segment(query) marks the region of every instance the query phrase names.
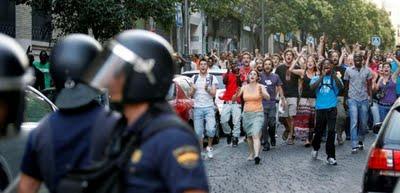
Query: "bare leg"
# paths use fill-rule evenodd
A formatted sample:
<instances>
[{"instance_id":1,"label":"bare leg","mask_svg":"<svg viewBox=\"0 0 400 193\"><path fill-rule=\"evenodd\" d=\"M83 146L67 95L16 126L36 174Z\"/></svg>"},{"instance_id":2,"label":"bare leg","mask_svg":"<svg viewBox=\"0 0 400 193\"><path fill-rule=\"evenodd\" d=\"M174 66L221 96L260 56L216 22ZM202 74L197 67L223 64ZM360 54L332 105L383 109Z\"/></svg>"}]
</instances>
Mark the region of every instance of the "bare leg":
<instances>
[{"instance_id":1,"label":"bare leg","mask_svg":"<svg viewBox=\"0 0 400 193\"><path fill-rule=\"evenodd\" d=\"M253 145L254 149L255 157L259 157L259 155L261 147L260 137L260 133L256 134L253 137Z\"/></svg>"},{"instance_id":2,"label":"bare leg","mask_svg":"<svg viewBox=\"0 0 400 193\"><path fill-rule=\"evenodd\" d=\"M253 141L253 137L249 136L247 137L247 141L249 149L249 153L248 160L250 161L254 159L254 154Z\"/></svg>"},{"instance_id":3,"label":"bare leg","mask_svg":"<svg viewBox=\"0 0 400 193\"><path fill-rule=\"evenodd\" d=\"M209 137L208 140L208 147L212 147L213 139L214 138Z\"/></svg>"}]
</instances>

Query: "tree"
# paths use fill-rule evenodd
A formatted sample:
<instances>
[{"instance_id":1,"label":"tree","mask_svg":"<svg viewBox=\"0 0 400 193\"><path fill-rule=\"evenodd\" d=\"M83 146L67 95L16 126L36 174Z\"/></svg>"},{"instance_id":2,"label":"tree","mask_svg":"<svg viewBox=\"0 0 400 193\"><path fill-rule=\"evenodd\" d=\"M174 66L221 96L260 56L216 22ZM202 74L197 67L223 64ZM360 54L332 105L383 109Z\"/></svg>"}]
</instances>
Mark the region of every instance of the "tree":
<instances>
[{"instance_id":1,"label":"tree","mask_svg":"<svg viewBox=\"0 0 400 193\"><path fill-rule=\"evenodd\" d=\"M175 11L175 2L179 2L179 0L94 0L23 0L16 2L31 5L33 8L41 10L53 16L53 26L61 32L60 36L71 33L87 33L91 30L95 38L104 41L108 39L125 29L133 26L133 22L139 19L143 19L147 20L151 17L162 26L167 28L172 24Z\"/></svg>"}]
</instances>

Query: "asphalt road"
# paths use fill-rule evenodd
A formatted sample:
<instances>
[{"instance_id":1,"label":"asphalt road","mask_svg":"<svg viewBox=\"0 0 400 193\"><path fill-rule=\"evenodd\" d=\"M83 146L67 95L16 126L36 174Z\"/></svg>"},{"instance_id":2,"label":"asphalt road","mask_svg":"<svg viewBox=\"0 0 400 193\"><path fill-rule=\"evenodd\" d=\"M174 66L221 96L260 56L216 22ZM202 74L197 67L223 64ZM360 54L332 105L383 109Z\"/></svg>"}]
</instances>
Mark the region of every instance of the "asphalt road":
<instances>
[{"instance_id":1,"label":"asphalt road","mask_svg":"<svg viewBox=\"0 0 400 193\"><path fill-rule=\"evenodd\" d=\"M368 150L375 137L371 132L366 136L365 147L366 150L351 155L351 144L349 140L340 146L336 146L336 155L338 166L331 166L326 164L325 143L322 144L317 161L311 159L311 148L305 148L302 141L296 141L296 145L286 145L279 136L276 147L267 152L262 152L260 156L262 160L260 165L255 165L253 161L247 161L248 151L247 144L242 141L236 149L227 145L225 139L221 140L219 144L214 147L214 158L210 160L204 160L208 174L211 191L215 193L222 192L254 193L259 192L280 192L285 193L292 192L307 193L311 192L320 193L351 193L360 192L363 172L367 159ZM279 129L278 134L282 134L282 129Z\"/></svg>"},{"instance_id":2,"label":"asphalt road","mask_svg":"<svg viewBox=\"0 0 400 193\"><path fill-rule=\"evenodd\" d=\"M219 144L214 147L214 159L210 160L205 160L206 169L208 174L211 192L216 193L234 192L241 193L264 192L285 193L292 192L307 193L311 192L322 193L326 193L330 192L335 193L351 193L360 192L363 172L369 147L372 143L375 137L371 132L367 137L365 143L366 147L365 150L356 154L351 154L351 150L350 141L346 141L344 145L336 146L337 166L330 166L326 164L325 144L322 144L319 154L318 160L311 160L311 148L305 148L302 141L296 141L295 145L286 145L282 139L278 138L276 147L267 152L262 152L260 156L262 160L260 165L255 165L253 161L247 161L248 152L247 145L242 139L238 147L234 148L227 145L225 139L221 139ZM13 176L16 176L26 141L26 134L20 138L12 140L3 141L0 144L0 150L9 162L12 169ZM281 134L283 129L279 128L278 134Z\"/></svg>"}]
</instances>

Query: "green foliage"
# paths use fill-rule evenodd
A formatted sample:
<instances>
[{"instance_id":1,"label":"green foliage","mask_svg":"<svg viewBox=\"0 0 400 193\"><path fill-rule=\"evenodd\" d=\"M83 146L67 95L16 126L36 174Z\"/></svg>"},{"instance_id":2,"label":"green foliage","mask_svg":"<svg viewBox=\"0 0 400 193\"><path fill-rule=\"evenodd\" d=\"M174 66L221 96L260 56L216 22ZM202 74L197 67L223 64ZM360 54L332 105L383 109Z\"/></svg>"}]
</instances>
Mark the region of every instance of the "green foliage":
<instances>
[{"instance_id":1,"label":"green foliage","mask_svg":"<svg viewBox=\"0 0 400 193\"><path fill-rule=\"evenodd\" d=\"M207 15L214 18L229 17L233 17L237 18L246 25L252 26L254 24L261 27L261 2L264 1L265 22L266 34L293 32L299 30L319 38L325 32L331 41L335 40L340 41L345 38L348 43L360 43L366 45L373 34L381 36L383 43L382 48L393 47L394 37L394 32L392 29L388 15L385 11L379 9L371 3L363 0L236 0L232 1L224 0L194 0L200 9L204 10Z\"/></svg>"},{"instance_id":2,"label":"green foliage","mask_svg":"<svg viewBox=\"0 0 400 193\"><path fill-rule=\"evenodd\" d=\"M164 28L170 27L173 22L175 11L175 3L181 1L177 0L126 0L122 1L114 0L24 0L18 2L30 5L35 9L40 10L53 16L53 26L61 31L61 35L72 33L88 33L90 28L96 39L103 41L108 39L128 27L132 27L132 22L141 19L148 19L151 17Z\"/></svg>"}]
</instances>

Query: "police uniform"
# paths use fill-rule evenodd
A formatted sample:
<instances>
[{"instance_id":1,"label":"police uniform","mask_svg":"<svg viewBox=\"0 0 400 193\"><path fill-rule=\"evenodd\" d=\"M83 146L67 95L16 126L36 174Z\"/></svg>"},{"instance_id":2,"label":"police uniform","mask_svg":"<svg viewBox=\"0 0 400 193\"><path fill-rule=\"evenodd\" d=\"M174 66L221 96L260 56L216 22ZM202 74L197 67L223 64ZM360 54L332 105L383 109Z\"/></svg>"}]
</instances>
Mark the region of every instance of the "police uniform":
<instances>
[{"instance_id":1,"label":"police uniform","mask_svg":"<svg viewBox=\"0 0 400 193\"><path fill-rule=\"evenodd\" d=\"M125 175L126 193L175 192L182 192L188 189L196 189L208 191L208 186L206 174L204 170L204 165L200 156L200 150L197 139L190 133L178 128L169 128L159 132L150 138L141 145L139 149L135 150L132 154L131 158L126 166ZM142 118L127 130L134 132L143 121L143 115ZM144 129L144 136L148 130ZM162 119L162 116L158 118Z\"/></svg>"},{"instance_id":2,"label":"police uniform","mask_svg":"<svg viewBox=\"0 0 400 193\"><path fill-rule=\"evenodd\" d=\"M42 120L36 129L30 133L23 158L21 168L21 172L45 183L50 192L54 192L59 181L71 168L82 168L89 165L95 161L101 159L101 155L93 155L94 148L101 148L92 146L94 140L106 143L108 136L101 136L93 137L95 132L105 134L104 127L100 127L94 128L93 124L98 120L99 114L106 111L103 107L94 103L84 109L79 111L67 112L58 111L51 114Z\"/></svg>"}]
</instances>

